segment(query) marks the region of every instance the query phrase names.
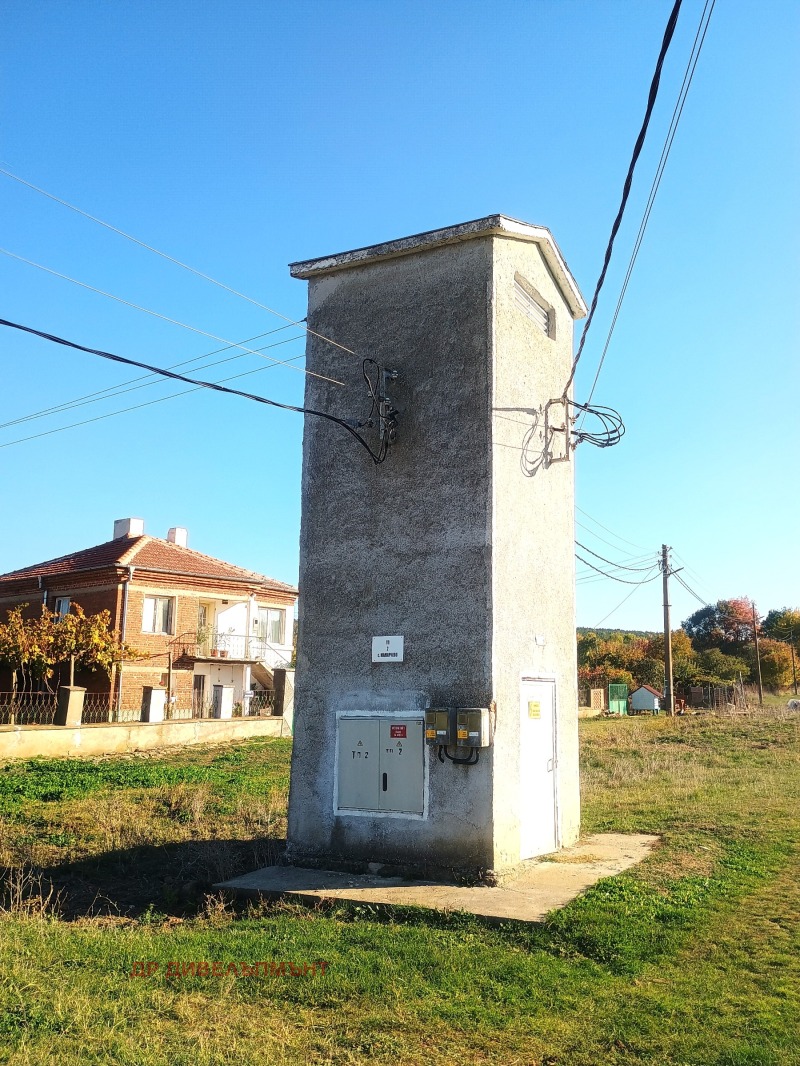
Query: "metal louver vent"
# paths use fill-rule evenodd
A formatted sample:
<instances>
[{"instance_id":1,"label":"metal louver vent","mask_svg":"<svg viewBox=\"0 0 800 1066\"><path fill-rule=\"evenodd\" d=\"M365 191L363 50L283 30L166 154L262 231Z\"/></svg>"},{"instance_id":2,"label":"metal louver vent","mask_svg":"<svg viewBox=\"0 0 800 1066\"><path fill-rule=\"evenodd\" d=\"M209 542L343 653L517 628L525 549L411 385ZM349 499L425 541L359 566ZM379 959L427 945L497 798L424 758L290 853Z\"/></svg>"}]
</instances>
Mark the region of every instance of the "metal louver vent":
<instances>
[{"instance_id":1,"label":"metal louver vent","mask_svg":"<svg viewBox=\"0 0 800 1066\"><path fill-rule=\"evenodd\" d=\"M515 302L518 308L541 329L546 336L550 336L550 310L537 301L516 279L514 285L515 291Z\"/></svg>"}]
</instances>

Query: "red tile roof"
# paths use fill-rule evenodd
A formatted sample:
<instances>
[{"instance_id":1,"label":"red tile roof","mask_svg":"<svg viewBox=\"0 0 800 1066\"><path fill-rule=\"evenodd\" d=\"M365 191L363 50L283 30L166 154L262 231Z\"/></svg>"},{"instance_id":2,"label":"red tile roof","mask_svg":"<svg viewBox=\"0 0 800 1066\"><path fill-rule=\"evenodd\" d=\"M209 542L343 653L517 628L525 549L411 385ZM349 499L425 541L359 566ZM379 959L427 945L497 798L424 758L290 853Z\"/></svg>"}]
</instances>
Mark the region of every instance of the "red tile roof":
<instances>
[{"instance_id":1,"label":"red tile roof","mask_svg":"<svg viewBox=\"0 0 800 1066\"><path fill-rule=\"evenodd\" d=\"M146 535L135 537L121 537L90 548L0 575L0 583L47 576L64 575L108 567L129 566L192 576L259 585L295 594L297 590L294 586L184 547Z\"/></svg>"}]
</instances>

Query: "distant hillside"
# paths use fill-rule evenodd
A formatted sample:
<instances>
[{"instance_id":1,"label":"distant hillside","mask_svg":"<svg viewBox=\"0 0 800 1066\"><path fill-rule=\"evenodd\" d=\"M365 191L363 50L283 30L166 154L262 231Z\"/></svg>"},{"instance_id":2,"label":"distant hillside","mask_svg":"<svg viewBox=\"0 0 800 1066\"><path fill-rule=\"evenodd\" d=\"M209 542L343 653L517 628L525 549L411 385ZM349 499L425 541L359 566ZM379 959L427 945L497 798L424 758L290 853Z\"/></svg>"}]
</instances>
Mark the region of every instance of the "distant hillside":
<instances>
[{"instance_id":1,"label":"distant hillside","mask_svg":"<svg viewBox=\"0 0 800 1066\"><path fill-rule=\"evenodd\" d=\"M598 628L594 629L590 627L577 627L577 636L585 636L590 633L596 634L600 639L605 640L612 639L616 637L621 639L626 636L645 637L653 637L659 635L659 631L645 631L621 629Z\"/></svg>"}]
</instances>

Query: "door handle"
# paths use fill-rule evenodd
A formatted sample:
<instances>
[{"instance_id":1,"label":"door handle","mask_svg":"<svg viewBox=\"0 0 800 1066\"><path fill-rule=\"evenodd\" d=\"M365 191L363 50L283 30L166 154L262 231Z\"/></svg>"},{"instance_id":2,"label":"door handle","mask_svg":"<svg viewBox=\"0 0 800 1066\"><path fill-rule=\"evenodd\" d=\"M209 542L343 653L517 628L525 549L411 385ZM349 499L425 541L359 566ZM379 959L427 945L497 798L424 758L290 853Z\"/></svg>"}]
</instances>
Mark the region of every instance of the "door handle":
<instances>
[{"instance_id":1,"label":"door handle","mask_svg":"<svg viewBox=\"0 0 800 1066\"><path fill-rule=\"evenodd\" d=\"M384 772L382 775L382 791L385 792L387 791L387 773Z\"/></svg>"}]
</instances>

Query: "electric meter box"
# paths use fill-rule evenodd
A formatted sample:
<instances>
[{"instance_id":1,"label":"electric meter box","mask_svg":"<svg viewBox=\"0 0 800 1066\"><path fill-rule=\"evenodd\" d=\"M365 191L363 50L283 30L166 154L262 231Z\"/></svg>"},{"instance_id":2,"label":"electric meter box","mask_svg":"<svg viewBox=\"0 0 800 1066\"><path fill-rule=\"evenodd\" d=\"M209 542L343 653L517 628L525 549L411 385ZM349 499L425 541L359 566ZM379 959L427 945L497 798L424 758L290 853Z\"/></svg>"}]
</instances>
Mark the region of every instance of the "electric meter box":
<instances>
[{"instance_id":1,"label":"electric meter box","mask_svg":"<svg viewBox=\"0 0 800 1066\"><path fill-rule=\"evenodd\" d=\"M459 747L485 748L490 746L491 738L489 712L488 708L464 708L456 710L456 742Z\"/></svg>"},{"instance_id":2,"label":"electric meter box","mask_svg":"<svg viewBox=\"0 0 800 1066\"><path fill-rule=\"evenodd\" d=\"M425 738L428 743L447 746L455 743L452 728L452 713L450 709L430 709L425 712Z\"/></svg>"},{"instance_id":3,"label":"electric meter box","mask_svg":"<svg viewBox=\"0 0 800 1066\"><path fill-rule=\"evenodd\" d=\"M338 813L369 811L399 814L422 815L424 810L424 765L423 722L421 718L349 715L340 717L338 724L338 764L336 809Z\"/></svg>"}]
</instances>

